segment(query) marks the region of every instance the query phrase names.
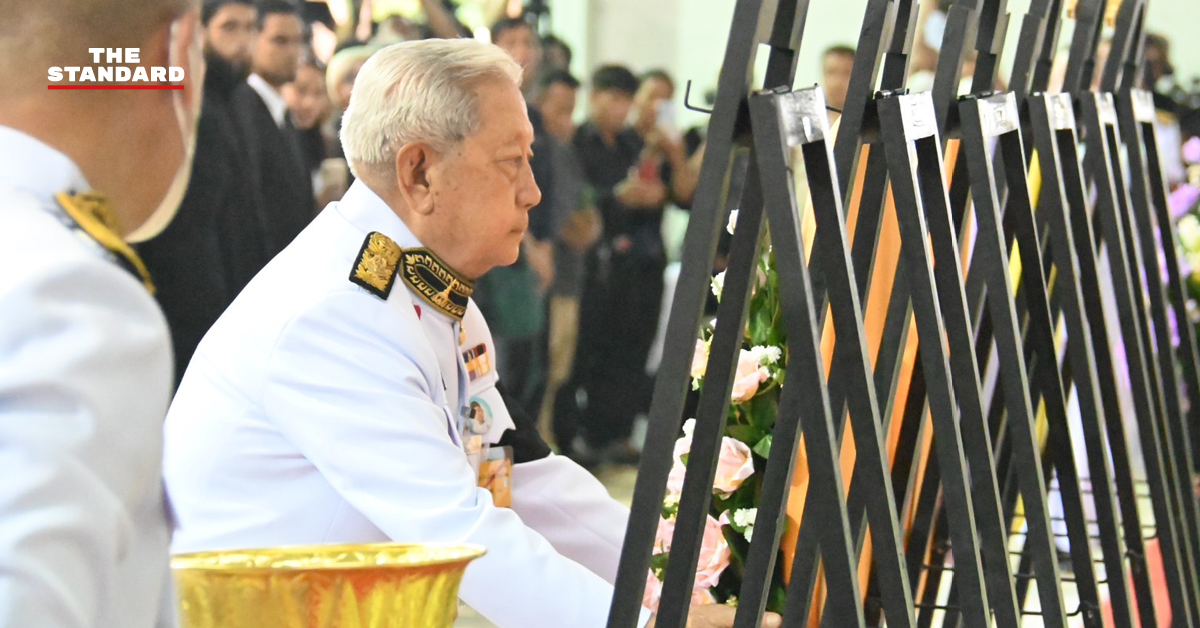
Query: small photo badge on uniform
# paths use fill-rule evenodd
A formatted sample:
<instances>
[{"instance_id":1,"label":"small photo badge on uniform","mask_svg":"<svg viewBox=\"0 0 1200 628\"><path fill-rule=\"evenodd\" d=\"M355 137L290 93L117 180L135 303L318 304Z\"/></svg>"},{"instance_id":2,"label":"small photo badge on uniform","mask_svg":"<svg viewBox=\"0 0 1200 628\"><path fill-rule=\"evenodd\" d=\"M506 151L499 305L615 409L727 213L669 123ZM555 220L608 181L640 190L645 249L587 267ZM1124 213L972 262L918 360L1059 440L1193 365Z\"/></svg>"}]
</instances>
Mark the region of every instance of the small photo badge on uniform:
<instances>
[{"instance_id":1,"label":"small photo badge on uniform","mask_svg":"<svg viewBox=\"0 0 1200 628\"><path fill-rule=\"evenodd\" d=\"M464 436L471 435L487 435L491 429L493 413L491 407L483 397L472 397L466 410L461 431Z\"/></svg>"},{"instance_id":2,"label":"small photo badge on uniform","mask_svg":"<svg viewBox=\"0 0 1200 628\"><path fill-rule=\"evenodd\" d=\"M484 488L492 494L494 506L505 508L512 508L512 476L513 454L512 447L507 446L499 447L494 446L487 449L479 469L479 487Z\"/></svg>"}]
</instances>

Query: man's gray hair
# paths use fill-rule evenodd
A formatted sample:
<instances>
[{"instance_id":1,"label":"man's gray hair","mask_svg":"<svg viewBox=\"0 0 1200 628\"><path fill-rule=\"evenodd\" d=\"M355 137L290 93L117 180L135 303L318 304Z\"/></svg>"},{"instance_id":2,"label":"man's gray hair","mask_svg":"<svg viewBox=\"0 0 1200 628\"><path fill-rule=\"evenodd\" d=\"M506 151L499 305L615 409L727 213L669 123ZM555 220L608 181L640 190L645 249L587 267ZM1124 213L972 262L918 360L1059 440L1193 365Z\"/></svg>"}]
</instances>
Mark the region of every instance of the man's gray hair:
<instances>
[{"instance_id":1,"label":"man's gray hair","mask_svg":"<svg viewBox=\"0 0 1200 628\"><path fill-rule=\"evenodd\" d=\"M478 129L480 118L475 89L482 82L489 80L510 81L518 87L522 70L508 54L496 46L469 39L432 39L394 44L378 51L366 61L356 79L340 132L342 146L352 171L358 177L386 185L394 177L396 152L407 143L423 140L440 152L449 151Z\"/></svg>"}]
</instances>

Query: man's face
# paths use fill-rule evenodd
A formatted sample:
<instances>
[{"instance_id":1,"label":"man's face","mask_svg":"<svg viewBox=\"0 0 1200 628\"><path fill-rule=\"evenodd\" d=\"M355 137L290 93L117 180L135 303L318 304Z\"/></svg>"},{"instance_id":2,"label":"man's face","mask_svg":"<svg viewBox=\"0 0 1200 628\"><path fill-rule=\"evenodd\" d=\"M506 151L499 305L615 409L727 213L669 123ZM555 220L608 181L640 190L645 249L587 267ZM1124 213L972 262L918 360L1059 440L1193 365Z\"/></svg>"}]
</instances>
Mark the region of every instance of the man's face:
<instances>
[{"instance_id":1,"label":"man's face","mask_svg":"<svg viewBox=\"0 0 1200 628\"><path fill-rule=\"evenodd\" d=\"M614 89L592 91L591 100L591 120L600 132L614 134L623 128L633 103L633 97L626 92Z\"/></svg>"},{"instance_id":2,"label":"man's face","mask_svg":"<svg viewBox=\"0 0 1200 628\"><path fill-rule=\"evenodd\" d=\"M204 44L207 50L233 65L239 72L249 68L257 34L256 11L253 5L232 3L223 6L214 14L204 29Z\"/></svg>"},{"instance_id":3,"label":"man's face","mask_svg":"<svg viewBox=\"0 0 1200 628\"><path fill-rule=\"evenodd\" d=\"M848 86L853 65L853 57L847 54L834 53L825 55L822 61L822 68L823 74L822 85L825 91L828 106L839 109L843 108L848 90Z\"/></svg>"},{"instance_id":4,"label":"man's face","mask_svg":"<svg viewBox=\"0 0 1200 628\"><path fill-rule=\"evenodd\" d=\"M451 239L457 243L453 266L469 278L477 278L495 266L515 263L527 227L529 210L541 201L541 193L534 179L529 162L534 137L524 100L516 85L509 82L492 80L480 84L475 91L479 105L480 124L476 133L462 141L453 151L431 167L428 177L434 208L429 218L445 241Z\"/></svg>"},{"instance_id":5,"label":"man's face","mask_svg":"<svg viewBox=\"0 0 1200 628\"><path fill-rule=\"evenodd\" d=\"M541 49L532 29L526 26L505 29L493 42L508 53L522 68L522 88L527 87L536 76L540 63Z\"/></svg>"},{"instance_id":6,"label":"man's face","mask_svg":"<svg viewBox=\"0 0 1200 628\"><path fill-rule=\"evenodd\" d=\"M304 65L298 69L295 81L283 86L282 91L292 115L297 128L303 130L309 129L320 123L322 119L328 112L330 105L326 90L324 75L318 70L310 65Z\"/></svg>"},{"instance_id":7,"label":"man's face","mask_svg":"<svg viewBox=\"0 0 1200 628\"><path fill-rule=\"evenodd\" d=\"M256 42L252 58L252 71L277 88L293 80L296 74L302 49L303 39L302 24L298 16L288 14L276 13L267 16L263 23L263 28Z\"/></svg>"},{"instance_id":8,"label":"man's face","mask_svg":"<svg viewBox=\"0 0 1200 628\"><path fill-rule=\"evenodd\" d=\"M545 128L550 135L563 142L569 142L575 131L573 116L577 98L577 90L561 82L557 82L548 86L542 91L539 102L539 109L543 117Z\"/></svg>"}]
</instances>

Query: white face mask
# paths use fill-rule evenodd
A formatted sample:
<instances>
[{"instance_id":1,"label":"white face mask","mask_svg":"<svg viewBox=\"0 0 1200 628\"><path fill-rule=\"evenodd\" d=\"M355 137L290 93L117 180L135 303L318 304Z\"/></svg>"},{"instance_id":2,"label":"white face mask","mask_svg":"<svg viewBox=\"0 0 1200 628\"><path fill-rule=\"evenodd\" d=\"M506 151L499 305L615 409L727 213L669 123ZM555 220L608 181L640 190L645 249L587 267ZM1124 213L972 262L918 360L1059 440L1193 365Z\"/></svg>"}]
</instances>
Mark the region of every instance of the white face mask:
<instances>
[{"instance_id":1,"label":"white face mask","mask_svg":"<svg viewBox=\"0 0 1200 628\"><path fill-rule=\"evenodd\" d=\"M189 97L188 90L177 90L174 95L174 108L185 153L178 169L162 201L144 223L127 235L126 240L132 243L144 242L162 233L176 215L185 195L190 179L195 152L203 91L204 64L200 31L197 27L187 48L188 62L188 72L191 78L190 109L185 108L184 99ZM181 22L177 21L172 26L169 63L173 66L180 65L175 53L177 33Z\"/></svg>"}]
</instances>

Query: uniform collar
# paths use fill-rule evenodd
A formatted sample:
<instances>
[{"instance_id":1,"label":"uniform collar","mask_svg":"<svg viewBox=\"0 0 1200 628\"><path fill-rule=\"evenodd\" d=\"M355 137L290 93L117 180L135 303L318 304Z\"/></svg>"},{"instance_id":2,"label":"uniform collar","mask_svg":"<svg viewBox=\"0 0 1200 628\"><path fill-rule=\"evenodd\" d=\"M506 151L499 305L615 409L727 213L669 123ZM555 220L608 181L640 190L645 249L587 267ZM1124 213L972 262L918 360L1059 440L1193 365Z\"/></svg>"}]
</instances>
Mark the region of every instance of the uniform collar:
<instances>
[{"instance_id":1,"label":"uniform collar","mask_svg":"<svg viewBox=\"0 0 1200 628\"><path fill-rule=\"evenodd\" d=\"M280 92L259 75L253 73L247 78L247 82L262 99L275 123L280 129L284 126L287 109L286 101Z\"/></svg>"},{"instance_id":2,"label":"uniform collar","mask_svg":"<svg viewBox=\"0 0 1200 628\"><path fill-rule=\"evenodd\" d=\"M355 181L349 188L337 206L338 212L348 221L364 232L380 232L395 241L402 249L420 248L424 246L387 203L359 179Z\"/></svg>"},{"instance_id":3,"label":"uniform collar","mask_svg":"<svg viewBox=\"0 0 1200 628\"><path fill-rule=\"evenodd\" d=\"M465 280L427 249L412 231L386 203L360 180L353 183L337 206L337 211L349 222L366 233L377 232L389 238L404 251L400 271L401 280L409 290L429 304L429 309L446 318L456 322L461 321L466 301L473 289L473 283ZM455 293L464 294L456 306L447 302L451 285ZM408 264L418 269L414 276L420 276L420 280L413 282L405 271Z\"/></svg>"},{"instance_id":4,"label":"uniform collar","mask_svg":"<svg viewBox=\"0 0 1200 628\"><path fill-rule=\"evenodd\" d=\"M23 191L46 203L51 202L56 194L65 191L80 192L90 190L91 187L78 167L68 156L47 144L25 133L0 124L0 187Z\"/></svg>"}]
</instances>

